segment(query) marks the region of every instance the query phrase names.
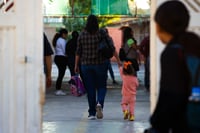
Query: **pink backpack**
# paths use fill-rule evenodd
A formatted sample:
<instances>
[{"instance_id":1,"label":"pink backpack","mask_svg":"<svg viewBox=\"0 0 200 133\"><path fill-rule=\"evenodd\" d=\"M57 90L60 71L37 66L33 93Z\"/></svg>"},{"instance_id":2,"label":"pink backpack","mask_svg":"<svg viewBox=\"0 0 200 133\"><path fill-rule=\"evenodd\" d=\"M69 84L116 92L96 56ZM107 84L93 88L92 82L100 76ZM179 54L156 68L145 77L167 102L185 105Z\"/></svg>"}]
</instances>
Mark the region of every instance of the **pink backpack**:
<instances>
[{"instance_id":1,"label":"pink backpack","mask_svg":"<svg viewBox=\"0 0 200 133\"><path fill-rule=\"evenodd\" d=\"M71 77L70 85L70 89L71 93L73 96L78 96L76 97L84 95L86 92L85 88L81 79L80 76L76 75Z\"/></svg>"}]
</instances>

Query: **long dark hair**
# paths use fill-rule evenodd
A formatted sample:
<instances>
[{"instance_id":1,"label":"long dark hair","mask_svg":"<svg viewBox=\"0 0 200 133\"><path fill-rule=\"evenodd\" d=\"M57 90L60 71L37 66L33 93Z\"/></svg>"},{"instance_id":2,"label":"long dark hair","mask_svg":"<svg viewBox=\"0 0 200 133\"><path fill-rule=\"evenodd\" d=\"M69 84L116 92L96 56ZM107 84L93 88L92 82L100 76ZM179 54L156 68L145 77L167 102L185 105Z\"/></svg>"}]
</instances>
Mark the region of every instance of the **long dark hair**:
<instances>
[{"instance_id":1,"label":"long dark hair","mask_svg":"<svg viewBox=\"0 0 200 133\"><path fill-rule=\"evenodd\" d=\"M72 34L72 39L76 39L75 40L77 39L79 35L78 31L73 31Z\"/></svg>"},{"instance_id":2,"label":"long dark hair","mask_svg":"<svg viewBox=\"0 0 200 133\"><path fill-rule=\"evenodd\" d=\"M174 1L169 1L165 2L158 8L154 17L155 22L165 31L170 34L173 35L175 41L176 41L185 47L184 48L184 49L186 53L193 54L200 56L200 38L196 34L187 31L188 25L189 25L190 17L189 13L186 7L182 2L173 0Z\"/></svg>"},{"instance_id":3,"label":"long dark hair","mask_svg":"<svg viewBox=\"0 0 200 133\"><path fill-rule=\"evenodd\" d=\"M85 30L91 34L92 34L96 33L99 29L98 21L96 16L94 15L89 15L87 19Z\"/></svg>"},{"instance_id":4,"label":"long dark hair","mask_svg":"<svg viewBox=\"0 0 200 133\"><path fill-rule=\"evenodd\" d=\"M122 29L122 45L126 45L124 44L128 41L127 40L131 38L136 42L135 38L133 36L133 32L132 28L128 27L122 27L121 31Z\"/></svg>"},{"instance_id":5,"label":"long dark hair","mask_svg":"<svg viewBox=\"0 0 200 133\"><path fill-rule=\"evenodd\" d=\"M56 47L56 43L58 39L58 38L62 37L63 34L68 34L68 33L67 29L62 28L59 30L60 31L56 33L53 38L52 43L54 47Z\"/></svg>"}]
</instances>

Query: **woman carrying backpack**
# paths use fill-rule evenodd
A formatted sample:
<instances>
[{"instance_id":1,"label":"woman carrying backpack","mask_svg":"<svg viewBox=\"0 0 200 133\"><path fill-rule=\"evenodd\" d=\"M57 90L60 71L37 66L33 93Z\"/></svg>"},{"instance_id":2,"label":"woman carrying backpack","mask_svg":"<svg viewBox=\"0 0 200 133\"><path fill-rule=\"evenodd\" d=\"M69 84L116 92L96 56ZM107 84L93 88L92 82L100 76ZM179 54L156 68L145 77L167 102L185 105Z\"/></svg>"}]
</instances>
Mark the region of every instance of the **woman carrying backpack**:
<instances>
[{"instance_id":1,"label":"woman carrying backpack","mask_svg":"<svg viewBox=\"0 0 200 133\"><path fill-rule=\"evenodd\" d=\"M133 67L136 70L134 71L139 71L139 55L137 49L138 49L137 46L137 42L133 36L133 30L129 27L123 27L121 28L122 32L122 44L119 54L119 56L121 56L122 52L124 57L120 57L121 60L122 61L130 61L132 63Z\"/></svg>"},{"instance_id":2,"label":"woman carrying backpack","mask_svg":"<svg viewBox=\"0 0 200 133\"><path fill-rule=\"evenodd\" d=\"M83 77L84 83L87 92L88 106L89 104L88 114L89 112L88 119L91 120L98 119L102 119L103 117L104 100L106 95L107 90L106 85L107 87L107 73L108 63L107 65L106 60L98 51L99 45L102 34L100 33L98 21L97 17L94 15L89 15L87 19L86 25L85 29L81 32L78 38L76 54L75 68L75 72L78 73L79 71L79 63L81 63L81 72ZM105 34L106 38L107 37L109 36Z\"/></svg>"},{"instance_id":3,"label":"woman carrying backpack","mask_svg":"<svg viewBox=\"0 0 200 133\"><path fill-rule=\"evenodd\" d=\"M73 31L72 34L72 39L70 39L67 43L65 52L66 52L67 59L68 63L67 63L69 68L71 77L75 75L74 69L75 63L75 55L77 54L75 54L77 46L77 41L79 34L77 31Z\"/></svg>"}]
</instances>

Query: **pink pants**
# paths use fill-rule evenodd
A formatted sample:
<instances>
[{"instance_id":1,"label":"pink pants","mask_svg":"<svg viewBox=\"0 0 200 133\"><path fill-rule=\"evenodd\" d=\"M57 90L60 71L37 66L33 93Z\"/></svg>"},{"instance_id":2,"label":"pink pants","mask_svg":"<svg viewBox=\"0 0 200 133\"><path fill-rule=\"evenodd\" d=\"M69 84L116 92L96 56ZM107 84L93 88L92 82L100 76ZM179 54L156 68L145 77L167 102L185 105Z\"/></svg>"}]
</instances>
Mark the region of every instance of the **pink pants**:
<instances>
[{"instance_id":1,"label":"pink pants","mask_svg":"<svg viewBox=\"0 0 200 133\"><path fill-rule=\"evenodd\" d=\"M136 99L136 95L130 95L128 96L122 96L121 107L122 107L122 111L128 110L131 115L134 115L135 105Z\"/></svg>"}]
</instances>

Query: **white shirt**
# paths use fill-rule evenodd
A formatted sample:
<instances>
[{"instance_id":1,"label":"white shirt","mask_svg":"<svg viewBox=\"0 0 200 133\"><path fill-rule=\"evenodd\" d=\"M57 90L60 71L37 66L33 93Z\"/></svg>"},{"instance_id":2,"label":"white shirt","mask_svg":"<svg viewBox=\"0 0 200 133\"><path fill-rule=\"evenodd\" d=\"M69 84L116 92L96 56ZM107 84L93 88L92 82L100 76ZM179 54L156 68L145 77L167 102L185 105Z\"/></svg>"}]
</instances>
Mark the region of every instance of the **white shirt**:
<instances>
[{"instance_id":1,"label":"white shirt","mask_svg":"<svg viewBox=\"0 0 200 133\"><path fill-rule=\"evenodd\" d=\"M56 43L55 54L56 55L66 56L65 53L65 49L67 41L64 39L60 37L60 39L59 37Z\"/></svg>"}]
</instances>

